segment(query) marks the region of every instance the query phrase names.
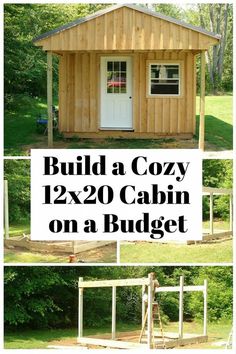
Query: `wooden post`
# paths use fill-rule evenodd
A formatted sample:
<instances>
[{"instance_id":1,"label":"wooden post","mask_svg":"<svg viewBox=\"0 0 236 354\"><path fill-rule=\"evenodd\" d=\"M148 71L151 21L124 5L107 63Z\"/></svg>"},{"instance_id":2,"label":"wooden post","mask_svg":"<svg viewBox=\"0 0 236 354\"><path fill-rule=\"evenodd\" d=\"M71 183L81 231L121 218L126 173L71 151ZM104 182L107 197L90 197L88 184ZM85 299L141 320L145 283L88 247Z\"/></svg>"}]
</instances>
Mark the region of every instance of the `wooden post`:
<instances>
[{"instance_id":1,"label":"wooden post","mask_svg":"<svg viewBox=\"0 0 236 354\"><path fill-rule=\"evenodd\" d=\"M214 218L213 207L213 193L210 193L210 235L212 235L214 231L213 222Z\"/></svg>"},{"instance_id":2,"label":"wooden post","mask_svg":"<svg viewBox=\"0 0 236 354\"><path fill-rule=\"evenodd\" d=\"M183 288L184 290L184 276L180 276L179 295L179 338L182 339L183 337L183 310L184 304L183 299L184 293Z\"/></svg>"},{"instance_id":3,"label":"wooden post","mask_svg":"<svg viewBox=\"0 0 236 354\"><path fill-rule=\"evenodd\" d=\"M207 279L205 279L204 282L204 289L203 293L204 297L204 316L203 331L203 335L207 336L207 289L208 285L207 283Z\"/></svg>"},{"instance_id":4,"label":"wooden post","mask_svg":"<svg viewBox=\"0 0 236 354\"><path fill-rule=\"evenodd\" d=\"M80 282L84 281L83 280L82 276L81 278L80 276L78 285L79 289L78 304L78 338L82 338L83 336L83 288L80 287Z\"/></svg>"},{"instance_id":5,"label":"wooden post","mask_svg":"<svg viewBox=\"0 0 236 354\"><path fill-rule=\"evenodd\" d=\"M147 326L147 338L148 348L151 349L152 349L153 328L152 324L153 320L153 289L154 291L153 282L153 276L154 275L150 274L148 276L150 283L149 281L148 290L148 300L147 309L148 313Z\"/></svg>"},{"instance_id":6,"label":"wooden post","mask_svg":"<svg viewBox=\"0 0 236 354\"><path fill-rule=\"evenodd\" d=\"M230 197L230 231L233 231L233 195L231 192Z\"/></svg>"},{"instance_id":7,"label":"wooden post","mask_svg":"<svg viewBox=\"0 0 236 354\"><path fill-rule=\"evenodd\" d=\"M112 340L115 340L116 336L116 286L112 286Z\"/></svg>"},{"instance_id":8,"label":"wooden post","mask_svg":"<svg viewBox=\"0 0 236 354\"><path fill-rule=\"evenodd\" d=\"M9 209L8 192L8 181L6 180L4 180L4 218L5 238L8 239L9 237Z\"/></svg>"},{"instance_id":9,"label":"wooden post","mask_svg":"<svg viewBox=\"0 0 236 354\"><path fill-rule=\"evenodd\" d=\"M205 51L202 51L201 54L201 73L200 92L200 112L199 131L199 149L204 150L205 130Z\"/></svg>"},{"instance_id":10,"label":"wooden post","mask_svg":"<svg viewBox=\"0 0 236 354\"><path fill-rule=\"evenodd\" d=\"M52 94L53 96L52 90L53 92L52 85L52 52L47 52L47 100L48 118L48 122L47 126L48 134L48 146L50 149L53 145L53 121L52 102Z\"/></svg>"},{"instance_id":11,"label":"wooden post","mask_svg":"<svg viewBox=\"0 0 236 354\"><path fill-rule=\"evenodd\" d=\"M145 315L146 311L144 298L145 290L145 285L142 285L142 328L144 325Z\"/></svg>"}]
</instances>

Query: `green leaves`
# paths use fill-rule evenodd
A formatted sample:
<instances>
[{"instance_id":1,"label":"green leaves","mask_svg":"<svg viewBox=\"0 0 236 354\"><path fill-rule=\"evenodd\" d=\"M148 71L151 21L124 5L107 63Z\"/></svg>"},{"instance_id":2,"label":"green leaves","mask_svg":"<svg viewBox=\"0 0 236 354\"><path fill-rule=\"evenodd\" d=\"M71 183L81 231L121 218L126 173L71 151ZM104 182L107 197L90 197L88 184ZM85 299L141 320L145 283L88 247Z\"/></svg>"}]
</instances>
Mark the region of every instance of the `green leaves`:
<instances>
[{"instance_id":1,"label":"green leaves","mask_svg":"<svg viewBox=\"0 0 236 354\"><path fill-rule=\"evenodd\" d=\"M20 266L16 267L5 267L5 322L6 326L39 328L77 326L78 297L77 282L80 276L90 279L108 279L140 277L146 277L150 271L155 271L161 286L179 285L179 275L185 275L185 285L202 285L205 278L208 279L208 304L209 320L232 319L232 267L198 267L194 266L178 267L89 267L24 267ZM85 327L97 327L111 324L111 288L96 288L84 290L84 321ZM117 289L117 321L125 323L140 323L141 313L141 287L123 287ZM158 299L165 320L178 320L178 293L160 293ZM202 318L202 293L185 294L184 311L185 319Z\"/></svg>"}]
</instances>

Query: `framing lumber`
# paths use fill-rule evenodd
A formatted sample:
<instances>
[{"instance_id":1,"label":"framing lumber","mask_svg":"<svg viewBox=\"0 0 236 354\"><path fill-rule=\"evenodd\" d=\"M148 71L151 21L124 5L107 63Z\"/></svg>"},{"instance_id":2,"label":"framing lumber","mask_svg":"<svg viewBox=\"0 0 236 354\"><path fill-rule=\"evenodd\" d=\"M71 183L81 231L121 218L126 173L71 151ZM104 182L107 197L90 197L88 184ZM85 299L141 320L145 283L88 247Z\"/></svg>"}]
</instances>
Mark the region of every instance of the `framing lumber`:
<instances>
[{"instance_id":1,"label":"framing lumber","mask_svg":"<svg viewBox=\"0 0 236 354\"><path fill-rule=\"evenodd\" d=\"M215 239L219 239L223 238L227 236L231 236L232 235L232 231L222 231L224 232L220 232L206 235L203 236L203 241L207 241Z\"/></svg>"},{"instance_id":2,"label":"framing lumber","mask_svg":"<svg viewBox=\"0 0 236 354\"><path fill-rule=\"evenodd\" d=\"M210 193L210 234L213 234L214 232L214 227L213 223L214 219L213 206L213 193Z\"/></svg>"},{"instance_id":3,"label":"framing lumber","mask_svg":"<svg viewBox=\"0 0 236 354\"><path fill-rule=\"evenodd\" d=\"M200 92L200 113L199 132L199 150L200 148L203 152L204 151L205 137L205 64L205 51L202 51L201 54L201 73Z\"/></svg>"},{"instance_id":4,"label":"framing lumber","mask_svg":"<svg viewBox=\"0 0 236 354\"><path fill-rule=\"evenodd\" d=\"M232 193L232 189L220 188L207 187L203 187L202 190L202 195L208 195L212 194L217 195L228 195L226 194L231 195Z\"/></svg>"},{"instance_id":5,"label":"framing lumber","mask_svg":"<svg viewBox=\"0 0 236 354\"><path fill-rule=\"evenodd\" d=\"M203 196L208 196L210 197L209 204L210 210L210 214L209 223L210 221L209 230L209 234L205 235L203 233L202 241L195 241L194 243L201 243L204 242L208 241L208 242L212 241L216 239L220 239L224 238L228 236L232 236L233 226L233 193L232 189L221 188L203 187L203 188L202 192ZM214 195L229 195L230 223L230 227L228 231L216 232L214 230ZM188 241L187 244L194 244L190 241Z\"/></svg>"},{"instance_id":6,"label":"framing lumber","mask_svg":"<svg viewBox=\"0 0 236 354\"><path fill-rule=\"evenodd\" d=\"M189 345L193 344L204 343L208 341L208 336L196 335L192 335L192 337L186 338L172 339L168 341L167 339L165 342L165 346L167 349L170 348L174 348L180 346ZM162 342L158 342L160 343L156 343L156 348L158 349L162 349L163 347Z\"/></svg>"},{"instance_id":7,"label":"framing lumber","mask_svg":"<svg viewBox=\"0 0 236 354\"><path fill-rule=\"evenodd\" d=\"M147 314L148 312L147 319L147 332L148 330L147 336L147 340L148 348L151 349L152 349L152 335L153 311L153 275L150 273L148 276L150 286L148 286L148 297Z\"/></svg>"},{"instance_id":8,"label":"framing lumber","mask_svg":"<svg viewBox=\"0 0 236 354\"><path fill-rule=\"evenodd\" d=\"M123 279L110 280L92 281L84 281L83 278L79 278L78 286L79 290L79 296L78 307L79 311L78 318L78 336L77 341L79 344L92 345L111 348L129 349L136 348L144 348L149 349L163 347L163 339L158 341L159 333L155 334L153 323L153 309L154 293L163 292L179 292L179 332L169 336L165 332L165 348L170 348L183 345L204 342L208 341L207 332L207 280L204 280L204 285L198 286L184 286L184 277L181 275L179 286L174 286L154 288L154 282L155 278L153 273L149 273L147 278ZM83 337L83 292L84 288L95 288L98 287L112 287L112 316L111 339L103 339L88 337ZM142 329L137 342L131 342L123 341L122 338L116 336L116 286L142 286ZM203 335L195 334L184 334L183 328L183 324L184 292L188 292L199 291L203 292L204 304ZM141 344L142 335L143 335L146 321L147 321L146 342ZM147 286L148 288L147 307L144 299L144 294Z\"/></svg>"},{"instance_id":9,"label":"framing lumber","mask_svg":"<svg viewBox=\"0 0 236 354\"><path fill-rule=\"evenodd\" d=\"M155 292L159 293L160 292L180 292L180 286L172 286L168 287L160 287L155 290ZM204 287L203 285L201 286L183 286L183 290L184 292L195 291L204 291Z\"/></svg>"},{"instance_id":10,"label":"framing lumber","mask_svg":"<svg viewBox=\"0 0 236 354\"><path fill-rule=\"evenodd\" d=\"M53 88L52 81L52 52L48 51L47 54L47 99L48 119L47 129L48 133L48 146L49 148L53 147L53 114L52 105L53 107L52 101L53 91L52 93Z\"/></svg>"},{"instance_id":11,"label":"framing lumber","mask_svg":"<svg viewBox=\"0 0 236 354\"><path fill-rule=\"evenodd\" d=\"M115 340L116 336L116 286L113 286L112 289L112 340Z\"/></svg>"},{"instance_id":12,"label":"framing lumber","mask_svg":"<svg viewBox=\"0 0 236 354\"><path fill-rule=\"evenodd\" d=\"M117 286L115 287L126 286L134 286L149 285L149 279L147 278L135 278L133 279L123 279L109 280L89 281L85 281L79 282L79 287L86 288L106 287L110 287Z\"/></svg>"},{"instance_id":13,"label":"framing lumber","mask_svg":"<svg viewBox=\"0 0 236 354\"><path fill-rule=\"evenodd\" d=\"M78 310L79 308L78 315L78 338L82 338L83 334L83 288L81 288L79 287L79 283L83 281L83 278L81 277L79 278L78 289L79 294L78 299Z\"/></svg>"},{"instance_id":14,"label":"framing lumber","mask_svg":"<svg viewBox=\"0 0 236 354\"><path fill-rule=\"evenodd\" d=\"M204 293L203 291L204 299L204 314L203 318L204 316L203 325L203 335L206 336L207 336L207 297L208 283L206 278L204 281Z\"/></svg>"},{"instance_id":15,"label":"framing lumber","mask_svg":"<svg viewBox=\"0 0 236 354\"><path fill-rule=\"evenodd\" d=\"M231 192L230 197L230 231L233 232L233 195Z\"/></svg>"},{"instance_id":16,"label":"framing lumber","mask_svg":"<svg viewBox=\"0 0 236 354\"><path fill-rule=\"evenodd\" d=\"M83 337L84 338L79 338L77 339L77 343L82 344L95 345L99 345L99 346L115 348L123 349L142 348L146 349L148 345L135 342L118 341L102 339L95 338Z\"/></svg>"},{"instance_id":17,"label":"framing lumber","mask_svg":"<svg viewBox=\"0 0 236 354\"><path fill-rule=\"evenodd\" d=\"M184 302L183 304L184 292L184 276L180 276L179 296L179 338L182 339L183 337L183 310Z\"/></svg>"},{"instance_id":18,"label":"framing lumber","mask_svg":"<svg viewBox=\"0 0 236 354\"><path fill-rule=\"evenodd\" d=\"M4 180L4 231L5 239L9 239L9 208L8 191L8 181L6 180Z\"/></svg>"},{"instance_id":19,"label":"framing lumber","mask_svg":"<svg viewBox=\"0 0 236 354\"><path fill-rule=\"evenodd\" d=\"M146 314L145 307L144 295L145 293L145 285L142 285L142 327L144 326L145 318L145 312Z\"/></svg>"},{"instance_id":20,"label":"framing lumber","mask_svg":"<svg viewBox=\"0 0 236 354\"><path fill-rule=\"evenodd\" d=\"M18 247L27 249L31 251L48 253L67 254L77 254L88 251L94 249L103 247L107 245L116 242L110 241L90 241L86 242L82 241L60 241L56 242L52 241L30 241L30 235L25 236L20 236L8 238L4 240L4 247Z\"/></svg>"}]
</instances>

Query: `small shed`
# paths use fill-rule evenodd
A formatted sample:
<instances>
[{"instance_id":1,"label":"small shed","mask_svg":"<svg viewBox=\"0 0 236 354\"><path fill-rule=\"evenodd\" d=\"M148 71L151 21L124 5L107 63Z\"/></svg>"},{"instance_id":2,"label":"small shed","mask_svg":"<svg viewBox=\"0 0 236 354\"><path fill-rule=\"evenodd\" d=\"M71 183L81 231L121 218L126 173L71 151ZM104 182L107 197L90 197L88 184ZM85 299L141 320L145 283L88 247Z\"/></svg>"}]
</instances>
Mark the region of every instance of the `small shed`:
<instances>
[{"instance_id":1,"label":"small shed","mask_svg":"<svg viewBox=\"0 0 236 354\"><path fill-rule=\"evenodd\" d=\"M204 148L204 107L205 85L205 53L210 47L219 43L220 36L216 34L142 7L134 5L115 5L41 35L34 40L35 44L47 52L48 72L48 107L49 121L48 125L49 145L52 145L52 54L59 56L59 130L64 136L68 137L77 135L88 138L108 137L151 138L171 136L192 137L195 132L196 123L195 119L196 113L195 101L196 97L196 56L201 53L201 97L200 120L200 138L199 147Z\"/></svg>"}]
</instances>

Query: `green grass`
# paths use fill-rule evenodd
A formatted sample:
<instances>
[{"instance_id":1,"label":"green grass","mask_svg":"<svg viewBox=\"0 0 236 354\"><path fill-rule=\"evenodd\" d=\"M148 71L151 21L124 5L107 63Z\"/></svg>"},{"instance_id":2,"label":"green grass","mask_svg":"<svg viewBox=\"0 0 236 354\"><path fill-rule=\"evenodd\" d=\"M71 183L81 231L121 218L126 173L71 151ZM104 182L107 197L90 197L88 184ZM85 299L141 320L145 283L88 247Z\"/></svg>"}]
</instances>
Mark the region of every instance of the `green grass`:
<instances>
[{"instance_id":1,"label":"green grass","mask_svg":"<svg viewBox=\"0 0 236 354\"><path fill-rule=\"evenodd\" d=\"M28 155L30 147L39 148L43 148L47 147L47 137L43 134L37 133L36 128L36 119L40 113L45 114L47 113L46 101L38 98L32 98L21 95L16 95L10 105L5 109L4 140L5 155L9 155L13 156L20 155ZM218 150L232 149L233 132L232 123L232 96L226 95L222 96L210 96L206 97L206 139L209 144L211 150L220 149ZM54 139L56 148L154 148L182 148L180 147L191 148L197 148L197 140L185 142L172 139L116 139L64 139L57 134ZM198 124L199 116L197 116L197 125L196 140L198 136ZM198 113L199 98L197 98L197 111Z\"/></svg>"},{"instance_id":2,"label":"green grass","mask_svg":"<svg viewBox=\"0 0 236 354\"><path fill-rule=\"evenodd\" d=\"M205 115L206 113L205 122L205 140L209 143L217 146L218 149L222 150L229 150L233 149L233 112L232 108L233 104L233 96L207 96L206 99ZM197 97L196 112L199 112L199 97ZM198 138L198 128L199 116L197 116L197 131L196 135Z\"/></svg>"},{"instance_id":3,"label":"green grass","mask_svg":"<svg viewBox=\"0 0 236 354\"><path fill-rule=\"evenodd\" d=\"M4 139L5 155L9 155L13 156L20 155L27 155L27 151L24 147L24 145L29 145L34 143L42 138L42 134L38 134L36 130L36 120L39 115L47 113L47 108L46 103L44 100L37 98L33 98L26 96L20 95L16 95L10 105L10 109L5 109L4 116Z\"/></svg>"},{"instance_id":4,"label":"green grass","mask_svg":"<svg viewBox=\"0 0 236 354\"><path fill-rule=\"evenodd\" d=\"M77 329L49 329L45 330L30 330L26 331L19 330L15 332L11 332L5 331L5 349L45 349L50 345L76 345ZM185 347L183 348L215 349L224 347L218 347L215 343L221 341L226 342L232 325L230 321L221 321L217 323L209 323L208 328L208 333L209 339L208 343L204 343ZM202 333L202 323L198 322L184 322L184 333ZM102 334L106 333L110 333L110 326L97 329L85 329L84 334L85 336ZM140 326L135 325L123 324L117 323L117 332L127 332L135 330L141 330ZM178 323L175 322L164 325L164 332L178 332Z\"/></svg>"},{"instance_id":5,"label":"green grass","mask_svg":"<svg viewBox=\"0 0 236 354\"><path fill-rule=\"evenodd\" d=\"M9 228L9 235L10 237L17 236L22 236L24 234L29 235L30 233L30 227L29 222L25 221L26 222L23 222L15 224L11 224Z\"/></svg>"},{"instance_id":6,"label":"green grass","mask_svg":"<svg viewBox=\"0 0 236 354\"><path fill-rule=\"evenodd\" d=\"M62 255L54 254L49 254L32 252L21 250L5 250L4 257L4 262L7 263L69 263L69 254ZM84 262L101 263L112 263L116 262L116 256L115 252L110 253L103 256L97 257L99 258L94 257L90 261L90 255L92 251L88 251L77 255L77 262L79 263L80 260L83 260Z\"/></svg>"},{"instance_id":7,"label":"green grass","mask_svg":"<svg viewBox=\"0 0 236 354\"><path fill-rule=\"evenodd\" d=\"M230 225L229 221L214 220L213 224L214 230L227 230L225 231L229 230L230 226ZM210 223L209 221L204 221L202 225L203 229L209 229Z\"/></svg>"},{"instance_id":8,"label":"green grass","mask_svg":"<svg viewBox=\"0 0 236 354\"><path fill-rule=\"evenodd\" d=\"M76 334L76 329L59 329L55 330L51 329L45 330L37 330L19 331L10 333L5 335L5 349L45 349L49 345L50 341L60 340L64 340L70 338L71 340L75 340Z\"/></svg>"},{"instance_id":9,"label":"green grass","mask_svg":"<svg viewBox=\"0 0 236 354\"><path fill-rule=\"evenodd\" d=\"M69 255L66 255L62 256L49 254L38 253L34 253L21 250L20 252L18 249L17 253L15 250L6 250L4 256L4 262L7 263L68 263Z\"/></svg>"},{"instance_id":10,"label":"green grass","mask_svg":"<svg viewBox=\"0 0 236 354\"><path fill-rule=\"evenodd\" d=\"M219 243L204 244L190 245L172 244L150 243L139 243L121 244L120 257L122 263L219 263L223 262L227 263L231 263L233 259L232 241L230 240Z\"/></svg>"}]
</instances>

